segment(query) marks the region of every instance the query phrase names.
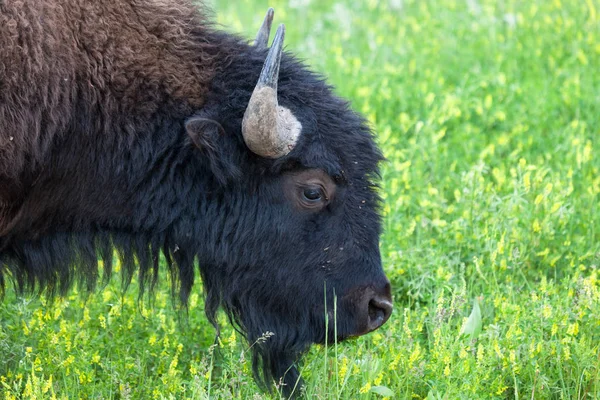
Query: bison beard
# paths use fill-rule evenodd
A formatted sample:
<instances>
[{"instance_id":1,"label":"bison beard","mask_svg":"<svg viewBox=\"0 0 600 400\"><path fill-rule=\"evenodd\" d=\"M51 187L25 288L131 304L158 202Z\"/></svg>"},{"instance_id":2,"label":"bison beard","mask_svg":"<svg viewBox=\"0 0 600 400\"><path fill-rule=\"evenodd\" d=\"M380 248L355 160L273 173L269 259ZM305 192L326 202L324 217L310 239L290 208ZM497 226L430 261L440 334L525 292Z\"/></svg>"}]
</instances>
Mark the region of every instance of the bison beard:
<instances>
[{"instance_id":1,"label":"bison beard","mask_svg":"<svg viewBox=\"0 0 600 400\"><path fill-rule=\"evenodd\" d=\"M216 312L221 307L252 346L254 375L260 385L268 389L281 378L288 395L298 386L299 374L294 364L311 344L335 340L333 326L326 332L325 315L332 316L334 297L338 296L337 339L364 334L384 324L391 311L390 286L382 270L378 245L380 230L379 200L374 185L381 155L365 122L318 77L288 54L280 55L284 29L279 29L271 49L266 46L273 11L269 12L254 46L235 36L216 31L198 9L185 0L100 0L43 0L0 3L0 288L3 292L8 278L19 292L43 292L50 297L65 294L74 283L91 292L99 279L99 260L103 260L103 283L112 275L115 250L120 259L124 291L138 271L141 296L155 287L159 274L159 257L164 254L175 294L185 306L198 268L204 284L206 314L216 328Z\"/></svg>"}]
</instances>

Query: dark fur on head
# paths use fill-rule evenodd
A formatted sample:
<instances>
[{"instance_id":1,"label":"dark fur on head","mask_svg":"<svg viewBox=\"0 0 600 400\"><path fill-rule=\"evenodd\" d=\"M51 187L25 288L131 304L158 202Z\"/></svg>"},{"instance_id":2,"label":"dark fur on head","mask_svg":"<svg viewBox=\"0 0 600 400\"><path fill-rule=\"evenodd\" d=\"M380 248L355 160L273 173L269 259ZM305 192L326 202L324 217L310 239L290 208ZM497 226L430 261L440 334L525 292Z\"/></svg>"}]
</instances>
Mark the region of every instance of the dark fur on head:
<instances>
[{"instance_id":1,"label":"dark fur on head","mask_svg":"<svg viewBox=\"0 0 600 400\"><path fill-rule=\"evenodd\" d=\"M18 291L46 292L49 296L64 295L76 279L84 289L93 290L98 279L98 259L103 260L104 281L111 275L114 248L121 259L123 284L126 289L137 269L142 292L157 284L160 252L165 255L176 293L185 305L194 282L196 260L205 288L207 317L216 326L216 312L221 306L253 347L253 370L259 384L266 388L283 376L288 395L300 377L293 364L311 344L335 339L333 328L325 331L325 315L333 310L334 295L338 296L338 339L365 332L364 326L357 325L357 303L364 292L387 286L377 245L380 231L379 200L374 187L381 155L365 122L331 91L330 87L287 53L282 62L278 89L280 104L290 109L303 125L303 133L291 154L276 160L264 159L248 151L241 134L241 120L267 53L239 38L213 30L199 11L183 0L157 1L123 1L45 0L0 6L0 271L0 286L4 287L6 277L12 278ZM313 169L325 171L337 185L336 198L318 213L294 208L281 190L291 173ZM268 331L275 335L258 341Z\"/></svg>"}]
</instances>

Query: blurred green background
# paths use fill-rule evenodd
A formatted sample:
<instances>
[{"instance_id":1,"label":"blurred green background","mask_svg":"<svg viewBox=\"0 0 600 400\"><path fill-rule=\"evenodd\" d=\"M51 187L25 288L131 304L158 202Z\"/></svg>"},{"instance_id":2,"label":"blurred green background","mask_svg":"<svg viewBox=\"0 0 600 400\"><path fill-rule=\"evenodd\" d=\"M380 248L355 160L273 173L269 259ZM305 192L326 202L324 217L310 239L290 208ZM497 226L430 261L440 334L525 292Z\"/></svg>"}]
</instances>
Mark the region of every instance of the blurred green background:
<instances>
[{"instance_id":1,"label":"blurred green background","mask_svg":"<svg viewBox=\"0 0 600 400\"><path fill-rule=\"evenodd\" d=\"M382 165L385 229L381 244L386 271L393 284L395 311L389 322L376 333L336 346L314 347L301 366L309 398L323 399L390 398L424 399L493 398L600 398L600 209L599 204L600 182L600 6L596 0L565 1L555 0L386 0L340 1L319 0L257 1L209 1L223 29L253 38L268 6L275 7L275 24L286 23L286 47L323 75L370 121L388 160ZM137 311L135 287L121 299L117 280L84 304L76 293L48 308L38 299L16 299L11 291L0 307L0 392L8 398L278 398L258 391L250 376L245 345L226 323L220 343L213 347L214 332L203 316L201 295L193 295L188 316L180 317L169 302L167 287L158 291L155 306Z\"/></svg>"}]
</instances>

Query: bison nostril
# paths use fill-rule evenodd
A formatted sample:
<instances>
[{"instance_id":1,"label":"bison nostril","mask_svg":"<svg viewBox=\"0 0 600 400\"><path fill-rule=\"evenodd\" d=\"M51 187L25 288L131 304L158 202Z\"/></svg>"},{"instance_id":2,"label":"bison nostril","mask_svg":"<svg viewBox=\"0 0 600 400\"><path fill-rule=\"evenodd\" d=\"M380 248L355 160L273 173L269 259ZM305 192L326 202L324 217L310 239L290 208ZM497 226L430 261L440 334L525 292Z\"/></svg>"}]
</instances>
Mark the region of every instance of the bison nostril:
<instances>
[{"instance_id":1,"label":"bison nostril","mask_svg":"<svg viewBox=\"0 0 600 400\"><path fill-rule=\"evenodd\" d=\"M374 305L371 301L369 304L369 320L370 324L373 324L373 322L377 322L381 321L385 318L385 314L384 310Z\"/></svg>"},{"instance_id":2,"label":"bison nostril","mask_svg":"<svg viewBox=\"0 0 600 400\"><path fill-rule=\"evenodd\" d=\"M387 321L390 316L393 309L393 306L389 300L381 298L375 297L369 301L368 306L368 318L369 316L368 327L369 331L375 330L381 326Z\"/></svg>"}]
</instances>

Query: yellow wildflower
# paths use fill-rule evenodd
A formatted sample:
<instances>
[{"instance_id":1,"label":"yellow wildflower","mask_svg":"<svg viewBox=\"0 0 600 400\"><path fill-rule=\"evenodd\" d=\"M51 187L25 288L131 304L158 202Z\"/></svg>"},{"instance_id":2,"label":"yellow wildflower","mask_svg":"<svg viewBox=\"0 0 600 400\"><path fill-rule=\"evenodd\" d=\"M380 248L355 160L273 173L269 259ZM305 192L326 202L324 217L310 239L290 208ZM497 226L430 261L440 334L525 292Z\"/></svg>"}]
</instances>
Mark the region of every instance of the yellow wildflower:
<instances>
[{"instance_id":1,"label":"yellow wildflower","mask_svg":"<svg viewBox=\"0 0 600 400\"><path fill-rule=\"evenodd\" d=\"M53 379L51 374L48 379L44 384L42 387L42 394L46 394L51 388L53 384Z\"/></svg>"},{"instance_id":2,"label":"yellow wildflower","mask_svg":"<svg viewBox=\"0 0 600 400\"><path fill-rule=\"evenodd\" d=\"M339 369L338 376L339 381L342 382L344 379L348 371L348 358L346 357L345 356L342 360L341 365Z\"/></svg>"},{"instance_id":3,"label":"yellow wildflower","mask_svg":"<svg viewBox=\"0 0 600 400\"><path fill-rule=\"evenodd\" d=\"M570 323L567 330L567 334L572 335L570 336L575 336L578 334L579 330L579 325L577 321L575 323L571 324Z\"/></svg>"},{"instance_id":4,"label":"yellow wildflower","mask_svg":"<svg viewBox=\"0 0 600 400\"><path fill-rule=\"evenodd\" d=\"M544 318L545 319L549 319L552 314L552 308L550 305L546 304L545 304L542 309L542 314Z\"/></svg>"},{"instance_id":5,"label":"yellow wildflower","mask_svg":"<svg viewBox=\"0 0 600 400\"><path fill-rule=\"evenodd\" d=\"M371 388L372 387L370 382L368 382L360 388L359 393L364 394L369 392Z\"/></svg>"}]
</instances>

